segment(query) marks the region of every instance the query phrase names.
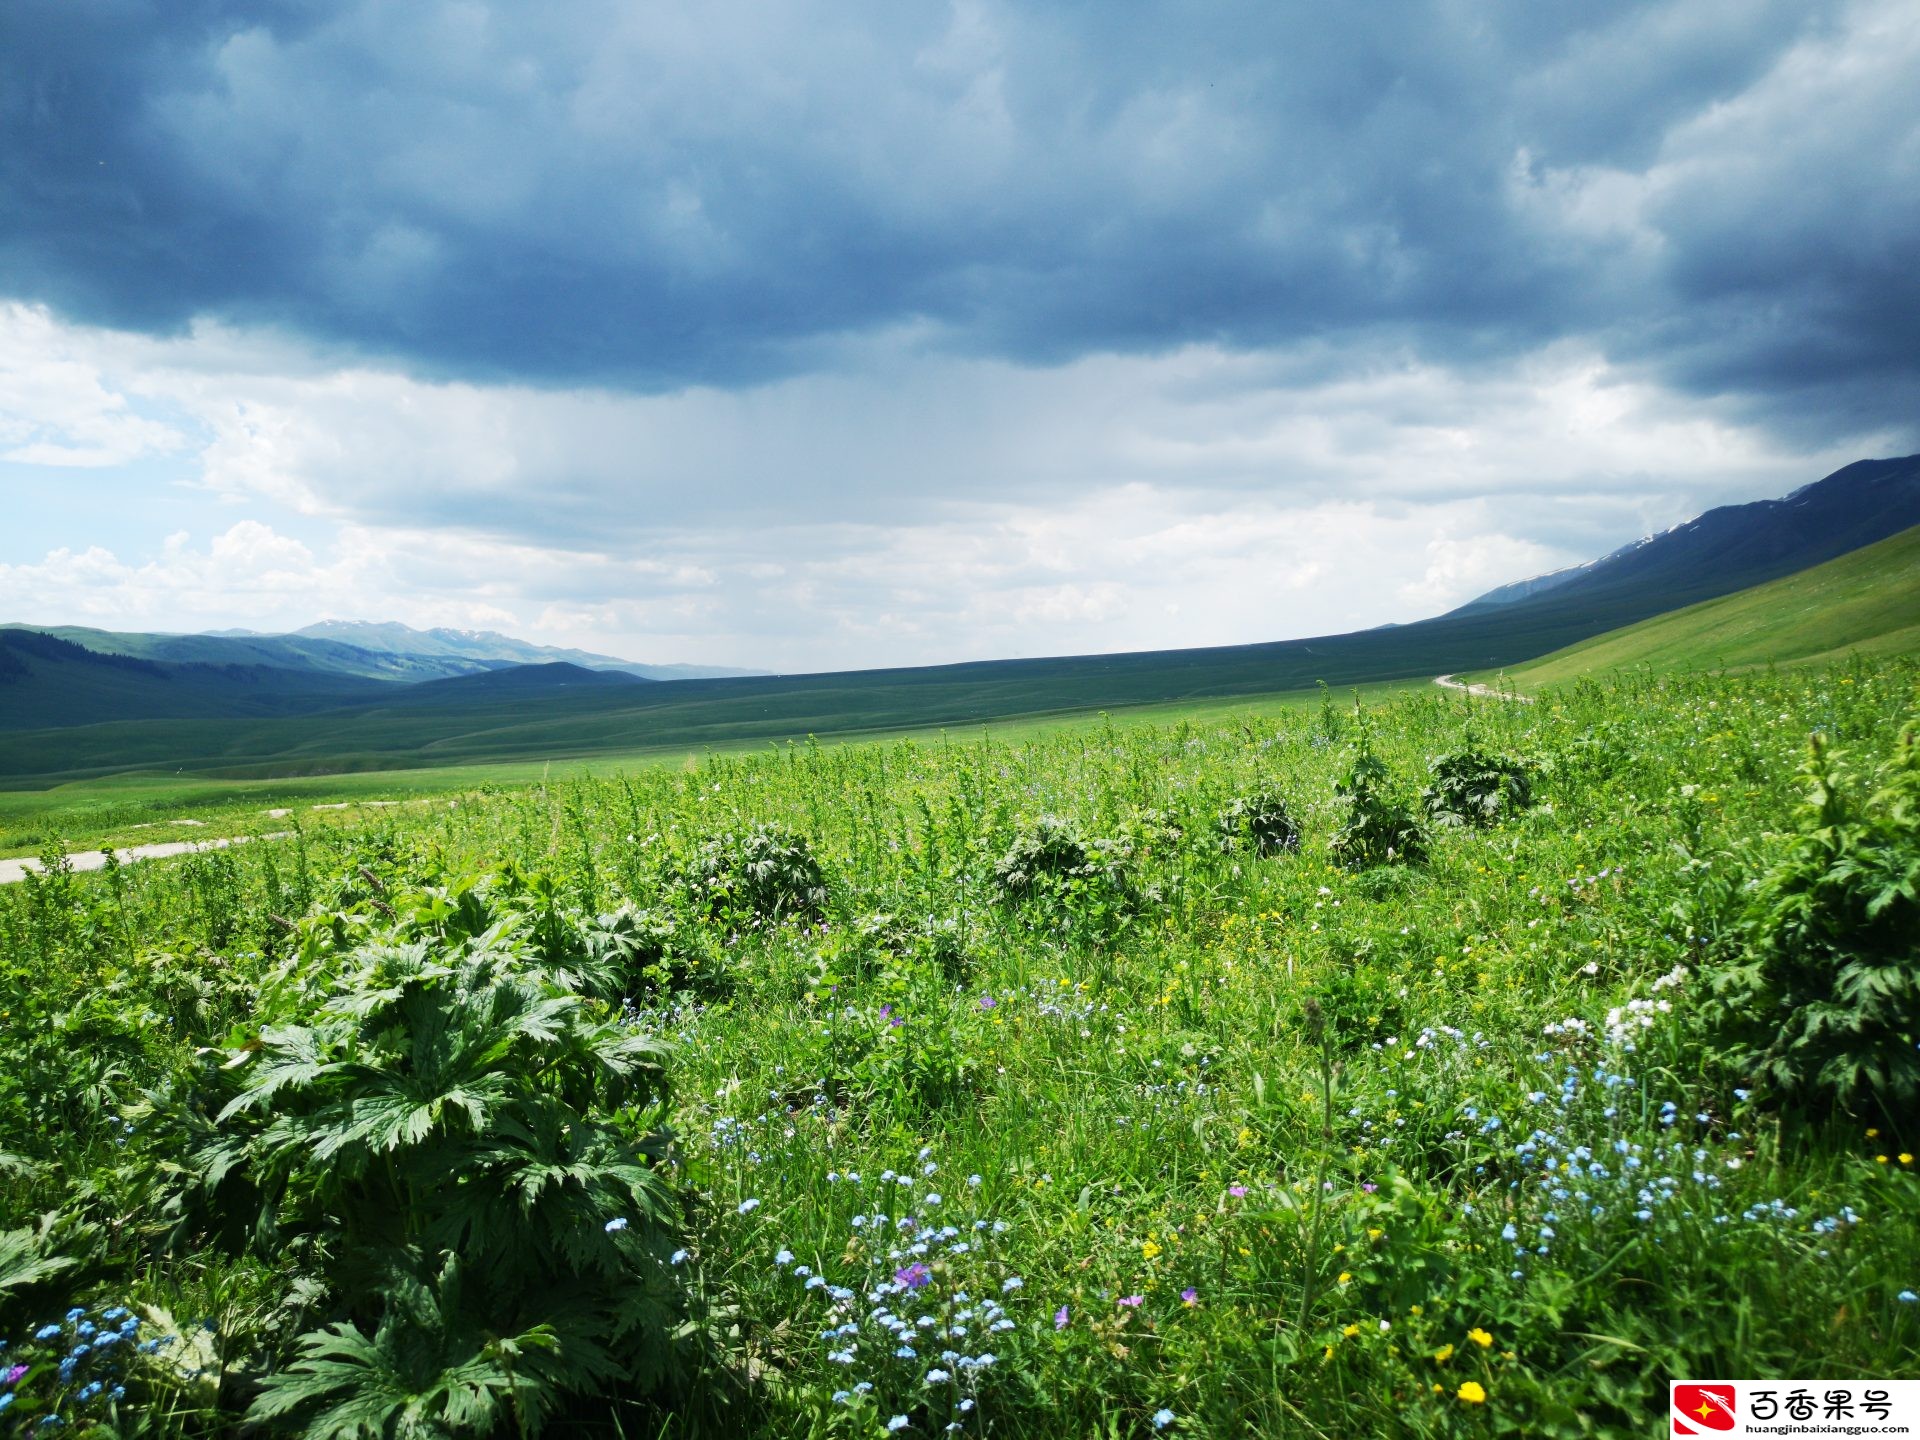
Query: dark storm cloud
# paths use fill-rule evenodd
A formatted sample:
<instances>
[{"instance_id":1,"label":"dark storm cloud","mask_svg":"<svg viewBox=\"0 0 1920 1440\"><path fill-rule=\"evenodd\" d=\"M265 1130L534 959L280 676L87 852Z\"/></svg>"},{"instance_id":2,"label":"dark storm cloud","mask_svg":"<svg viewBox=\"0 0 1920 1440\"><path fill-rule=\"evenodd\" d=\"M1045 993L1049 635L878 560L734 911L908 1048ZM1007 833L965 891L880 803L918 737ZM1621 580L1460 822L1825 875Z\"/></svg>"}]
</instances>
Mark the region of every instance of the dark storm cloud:
<instances>
[{"instance_id":1,"label":"dark storm cloud","mask_svg":"<svg viewBox=\"0 0 1920 1440\"><path fill-rule=\"evenodd\" d=\"M1204 341L1248 348L1363 336L1463 364L1575 335L1697 393L1732 393L1813 430L1911 423L1919 387L1920 145L1912 7L1717 0L1573 7L1380 3L1336 8L1227 3L1112 5L755 4L515 6L367 0L336 6L113 0L11 0L0 19L0 288L91 322L159 331L205 317L278 325L435 374L658 389L751 381L821 366L848 337L908 328L959 352L1041 362Z\"/></svg>"}]
</instances>

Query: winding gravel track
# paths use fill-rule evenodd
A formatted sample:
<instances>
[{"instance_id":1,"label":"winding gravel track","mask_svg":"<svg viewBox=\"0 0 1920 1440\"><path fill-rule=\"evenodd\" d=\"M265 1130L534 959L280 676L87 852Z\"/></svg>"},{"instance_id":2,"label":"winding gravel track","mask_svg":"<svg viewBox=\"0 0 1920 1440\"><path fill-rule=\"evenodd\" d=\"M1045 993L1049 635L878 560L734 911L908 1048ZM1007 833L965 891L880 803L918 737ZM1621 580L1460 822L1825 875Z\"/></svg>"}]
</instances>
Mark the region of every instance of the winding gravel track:
<instances>
[{"instance_id":1,"label":"winding gravel track","mask_svg":"<svg viewBox=\"0 0 1920 1440\"><path fill-rule=\"evenodd\" d=\"M1513 702L1527 704L1533 703L1532 697L1499 690L1484 684L1459 681L1451 673L1435 676L1433 682L1445 688L1455 689L1479 697L1509 700Z\"/></svg>"}]
</instances>

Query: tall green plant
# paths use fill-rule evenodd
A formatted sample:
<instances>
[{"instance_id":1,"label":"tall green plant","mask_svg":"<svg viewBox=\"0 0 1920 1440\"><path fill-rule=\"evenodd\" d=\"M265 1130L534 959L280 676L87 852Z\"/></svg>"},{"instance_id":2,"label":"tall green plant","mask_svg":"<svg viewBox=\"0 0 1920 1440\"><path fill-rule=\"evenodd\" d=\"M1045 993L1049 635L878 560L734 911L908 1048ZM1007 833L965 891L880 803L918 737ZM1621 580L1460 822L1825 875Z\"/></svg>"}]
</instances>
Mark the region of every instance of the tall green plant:
<instances>
[{"instance_id":1,"label":"tall green plant","mask_svg":"<svg viewBox=\"0 0 1920 1440\"><path fill-rule=\"evenodd\" d=\"M318 1256L337 1323L302 1340L303 1366L268 1379L257 1416L325 1413L328 1434L433 1433L414 1424L476 1430L505 1403L529 1429L565 1394L595 1392L615 1377L643 1389L664 1373L676 1287L667 1262L675 1205L658 1166L664 1149L662 1047L563 987L512 930L499 926L470 941L368 944L344 959L336 988L300 1023L269 1025L234 1058L240 1085L198 1161L210 1191L259 1196L258 1234Z\"/></svg>"},{"instance_id":2,"label":"tall green plant","mask_svg":"<svg viewBox=\"0 0 1920 1440\"><path fill-rule=\"evenodd\" d=\"M1330 849L1335 862L1348 870L1361 870L1394 863L1421 863L1426 857L1426 834L1406 803L1394 792L1391 773L1374 749L1371 723L1355 702L1357 732L1344 776L1335 785L1336 794L1347 802L1346 820L1332 838Z\"/></svg>"},{"instance_id":3,"label":"tall green plant","mask_svg":"<svg viewBox=\"0 0 1920 1440\"><path fill-rule=\"evenodd\" d=\"M1734 1063L1782 1105L1812 1111L1837 1110L1878 1117L1909 1132L1920 1109L1920 759L1909 723L1889 759L1870 780L1815 736L1801 773L1808 789L1790 843L1753 889L1744 917L1744 955L1711 975L1715 1019Z\"/></svg>"}]
</instances>

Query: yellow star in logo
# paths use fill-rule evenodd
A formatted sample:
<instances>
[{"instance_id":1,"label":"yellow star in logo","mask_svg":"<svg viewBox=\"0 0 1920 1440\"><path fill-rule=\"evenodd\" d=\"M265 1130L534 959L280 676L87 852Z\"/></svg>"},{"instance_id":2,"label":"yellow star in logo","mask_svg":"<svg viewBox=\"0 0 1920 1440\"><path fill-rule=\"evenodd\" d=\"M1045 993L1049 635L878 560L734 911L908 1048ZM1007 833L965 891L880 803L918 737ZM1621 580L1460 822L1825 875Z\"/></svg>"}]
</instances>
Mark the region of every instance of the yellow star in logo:
<instances>
[{"instance_id":1,"label":"yellow star in logo","mask_svg":"<svg viewBox=\"0 0 1920 1440\"><path fill-rule=\"evenodd\" d=\"M1697 1412L1703 1419L1711 1416L1712 1412L1712 1406L1704 1400L1703 1401Z\"/></svg>"}]
</instances>

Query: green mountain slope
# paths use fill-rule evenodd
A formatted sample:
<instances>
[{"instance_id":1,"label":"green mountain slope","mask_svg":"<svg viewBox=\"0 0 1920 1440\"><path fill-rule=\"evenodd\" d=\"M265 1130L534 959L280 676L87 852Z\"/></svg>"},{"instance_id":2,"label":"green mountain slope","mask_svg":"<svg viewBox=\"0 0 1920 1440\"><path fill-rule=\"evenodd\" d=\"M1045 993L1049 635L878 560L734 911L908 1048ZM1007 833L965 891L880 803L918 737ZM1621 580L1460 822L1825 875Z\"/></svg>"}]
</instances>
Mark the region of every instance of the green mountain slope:
<instances>
[{"instance_id":1,"label":"green mountain slope","mask_svg":"<svg viewBox=\"0 0 1920 1440\"><path fill-rule=\"evenodd\" d=\"M99 653L51 635L24 629L0 629L0 732L62 727L51 733L77 736L75 724L110 717L160 717L214 720L318 710L370 700L389 688L388 683L329 673L253 665L178 663ZM11 737L0 743L0 751L11 745Z\"/></svg>"},{"instance_id":2,"label":"green mountain slope","mask_svg":"<svg viewBox=\"0 0 1920 1440\"><path fill-rule=\"evenodd\" d=\"M1888 539L1801 572L1599 636L1511 670L1508 678L1530 687L1621 667L1646 666L1657 670L1728 669L1823 660L1853 651L1872 654L1920 653L1920 525Z\"/></svg>"},{"instance_id":3,"label":"green mountain slope","mask_svg":"<svg viewBox=\"0 0 1920 1440\"><path fill-rule=\"evenodd\" d=\"M478 673L503 662L487 662L469 658L378 649L331 639L301 635L181 634L105 631L86 627L6 625L1 630L25 630L62 639L100 655L119 656L170 663L227 666L254 666L374 680L425 681Z\"/></svg>"},{"instance_id":4,"label":"green mountain slope","mask_svg":"<svg viewBox=\"0 0 1920 1440\"><path fill-rule=\"evenodd\" d=\"M1455 615L1552 598L1580 602L1596 609L1640 596L1659 596L1658 614L1793 574L1891 536L1920 521L1920 455L1891 459L1857 461L1780 499L1716 508L1658 535L1646 537L1591 563L1501 587L1460 608Z\"/></svg>"}]
</instances>

